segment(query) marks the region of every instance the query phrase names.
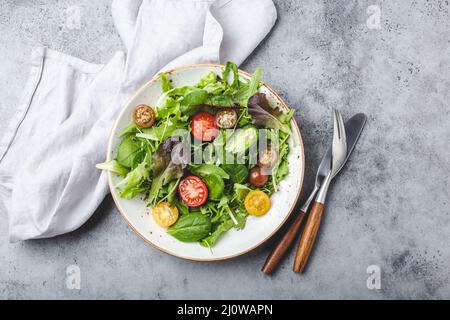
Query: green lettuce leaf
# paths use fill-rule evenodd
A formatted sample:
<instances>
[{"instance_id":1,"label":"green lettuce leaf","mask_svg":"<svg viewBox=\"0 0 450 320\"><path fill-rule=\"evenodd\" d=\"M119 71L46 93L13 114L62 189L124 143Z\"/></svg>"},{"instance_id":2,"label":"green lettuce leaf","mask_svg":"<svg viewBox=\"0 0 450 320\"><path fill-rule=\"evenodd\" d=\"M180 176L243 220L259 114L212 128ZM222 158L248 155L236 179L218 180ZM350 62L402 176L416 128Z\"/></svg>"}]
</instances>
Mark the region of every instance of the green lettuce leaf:
<instances>
[{"instance_id":1,"label":"green lettuce leaf","mask_svg":"<svg viewBox=\"0 0 450 320\"><path fill-rule=\"evenodd\" d=\"M139 163L141 163L144 158L144 152L141 141L134 136L130 135L124 138L120 144L118 148L116 159L118 163L125 167L134 169Z\"/></svg>"},{"instance_id":2,"label":"green lettuce leaf","mask_svg":"<svg viewBox=\"0 0 450 320\"><path fill-rule=\"evenodd\" d=\"M120 196L126 199L131 199L143 191L141 187L144 181L148 179L150 171L149 168L149 161L147 156L136 168L129 172L126 176L116 187L119 188L123 187L124 188L118 192Z\"/></svg>"},{"instance_id":3,"label":"green lettuce leaf","mask_svg":"<svg viewBox=\"0 0 450 320\"><path fill-rule=\"evenodd\" d=\"M103 170L109 171L120 175L125 176L128 174L129 170L129 169L121 165L118 161L114 160L112 160L102 163L96 165L96 168Z\"/></svg>"}]
</instances>

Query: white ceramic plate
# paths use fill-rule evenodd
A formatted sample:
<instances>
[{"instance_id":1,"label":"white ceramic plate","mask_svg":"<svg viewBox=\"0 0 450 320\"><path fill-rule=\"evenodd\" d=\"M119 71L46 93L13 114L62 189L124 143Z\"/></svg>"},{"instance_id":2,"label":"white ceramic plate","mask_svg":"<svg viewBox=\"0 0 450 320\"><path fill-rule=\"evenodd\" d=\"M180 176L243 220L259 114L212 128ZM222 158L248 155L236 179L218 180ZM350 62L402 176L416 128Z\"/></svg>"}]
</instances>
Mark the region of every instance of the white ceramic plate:
<instances>
[{"instance_id":1,"label":"white ceramic plate","mask_svg":"<svg viewBox=\"0 0 450 320\"><path fill-rule=\"evenodd\" d=\"M279 191L271 196L272 205L270 211L262 217L249 216L246 225L245 229L239 231L232 229L219 239L212 250L201 246L197 243L184 243L179 241L167 234L165 229L156 224L151 215L146 214L146 203L140 199L127 200L119 197L118 192L114 186L122 179L114 174L109 173L109 184L112 195L118 209L126 221L141 238L150 244L165 252L178 257L192 260L203 261L223 260L241 255L257 247L270 238L282 225L289 216L299 196L303 180L304 170L304 152L300 132L295 120L291 120L293 134L289 141L290 151L288 158L289 164L289 175L279 183ZM114 125L109 142L107 156L108 160L114 158L120 139L116 135L131 122L131 111L136 105L144 103L150 105L155 105L161 93L161 82L159 77L157 76L141 88L128 102L119 115ZM223 65L194 65L177 68L167 72L174 86L192 85L198 82L201 77L212 71L218 74L222 73ZM287 108L282 100L271 88L264 84L261 89L268 97L269 102L282 108ZM239 70L241 77L248 78L249 74Z\"/></svg>"}]
</instances>

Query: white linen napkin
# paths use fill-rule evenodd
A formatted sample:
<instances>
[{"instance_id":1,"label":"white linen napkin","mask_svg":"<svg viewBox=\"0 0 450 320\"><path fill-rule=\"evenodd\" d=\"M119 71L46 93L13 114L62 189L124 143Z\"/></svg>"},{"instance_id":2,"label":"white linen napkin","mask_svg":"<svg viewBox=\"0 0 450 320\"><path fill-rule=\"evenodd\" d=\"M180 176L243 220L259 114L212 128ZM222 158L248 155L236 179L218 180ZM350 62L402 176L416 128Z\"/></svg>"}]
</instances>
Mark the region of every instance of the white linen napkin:
<instances>
[{"instance_id":1,"label":"white linen napkin","mask_svg":"<svg viewBox=\"0 0 450 320\"><path fill-rule=\"evenodd\" d=\"M108 192L106 175L95 168L95 164L104 161L108 136L117 113L134 91L162 69L192 63L233 61L240 65L271 29L276 19L276 10L271 0L115 0L112 4L113 19L127 52L119 52L105 65L91 64L76 58L44 48L36 48L32 53L30 78L23 91L23 98L8 128L0 139L0 208L8 213L10 241L51 237L71 231L82 225L92 214Z\"/></svg>"}]
</instances>

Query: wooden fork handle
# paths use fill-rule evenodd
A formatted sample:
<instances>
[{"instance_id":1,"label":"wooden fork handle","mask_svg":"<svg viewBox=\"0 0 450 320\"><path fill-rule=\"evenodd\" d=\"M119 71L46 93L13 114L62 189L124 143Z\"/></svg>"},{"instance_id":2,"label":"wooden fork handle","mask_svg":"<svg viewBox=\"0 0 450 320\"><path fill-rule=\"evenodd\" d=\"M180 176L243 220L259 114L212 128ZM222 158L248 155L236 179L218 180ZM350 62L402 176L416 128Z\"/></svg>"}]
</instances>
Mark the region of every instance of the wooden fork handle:
<instances>
[{"instance_id":1,"label":"wooden fork handle","mask_svg":"<svg viewBox=\"0 0 450 320\"><path fill-rule=\"evenodd\" d=\"M294 272L298 272L302 273L304 270L311 252L316 239L316 238L324 210L324 204L316 202L314 202L311 209L306 223L300 239L299 246L298 246L294 262Z\"/></svg>"},{"instance_id":2,"label":"wooden fork handle","mask_svg":"<svg viewBox=\"0 0 450 320\"><path fill-rule=\"evenodd\" d=\"M268 257L264 265L261 270L263 272L266 274L270 274L274 271L294 240L295 240L301 225L303 219L305 214L302 210L296 217L294 221L288 229L287 231L271 253Z\"/></svg>"}]
</instances>

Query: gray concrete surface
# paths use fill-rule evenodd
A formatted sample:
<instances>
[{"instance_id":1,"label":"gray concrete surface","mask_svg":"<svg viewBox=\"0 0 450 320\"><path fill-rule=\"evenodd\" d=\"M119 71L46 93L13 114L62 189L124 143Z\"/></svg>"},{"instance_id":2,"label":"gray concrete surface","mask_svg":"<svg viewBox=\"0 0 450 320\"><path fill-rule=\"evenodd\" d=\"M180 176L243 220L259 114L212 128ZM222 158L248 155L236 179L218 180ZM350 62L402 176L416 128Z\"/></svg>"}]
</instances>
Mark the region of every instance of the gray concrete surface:
<instances>
[{"instance_id":1,"label":"gray concrete surface","mask_svg":"<svg viewBox=\"0 0 450 320\"><path fill-rule=\"evenodd\" d=\"M291 272L293 252L273 278L263 275L259 270L269 251L268 244L242 257L219 263L199 263L181 260L162 253L141 241L124 222L108 196L88 224L73 233L52 239L9 244L7 240L7 214L0 213L0 299L29 298L108 298L183 299L202 298L221 299L262 298L266 299L339 298L373 299L450 298L450 218L449 189L450 155L450 21L448 1L354 1L276 0L279 17L278 23L266 40L244 64L242 68L250 70L259 65L264 67L264 79L275 88L290 105L298 110L296 115L305 143L307 163L305 190L309 190L330 129L330 107L339 107L346 117L361 111L367 113L369 122L351 160L332 188L318 243L306 274L300 276ZM0 116L2 129L14 110L28 71L27 64L30 48L42 44L92 62L106 62L122 45L112 22L109 1L60 1L2 0L0 4ZM82 10L81 29L70 30L64 26L64 11L75 3ZM77 264L81 271L81 290L69 290L66 286L66 267ZM381 269L381 290L369 290L366 285L368 265L378 265ZM369 18L377 10L367 8L375 4L380 10L379 29Z\"/></svg>"}]
</instances>

